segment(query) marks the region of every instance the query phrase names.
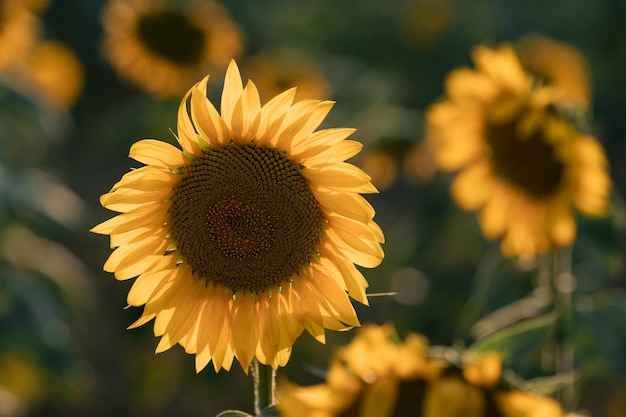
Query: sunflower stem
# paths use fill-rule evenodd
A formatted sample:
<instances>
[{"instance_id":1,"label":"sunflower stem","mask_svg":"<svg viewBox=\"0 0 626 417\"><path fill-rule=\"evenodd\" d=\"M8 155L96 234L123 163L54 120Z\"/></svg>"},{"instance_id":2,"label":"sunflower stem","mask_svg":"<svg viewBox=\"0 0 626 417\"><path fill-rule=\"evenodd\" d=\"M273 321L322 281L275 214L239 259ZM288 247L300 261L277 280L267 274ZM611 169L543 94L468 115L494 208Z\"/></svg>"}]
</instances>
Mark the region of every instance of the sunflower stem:
<instances>
[{"instance_id":1,"label":"sunflower stem","mask_svg":"<svg viewBox=\"0 0 626 417\"><path fill-rule=\"evenodd\" d=\"M254 394L255 398L254 405L256 415L260 415L262 410L274 404L275 400L274 394L275 390L275 371L271 366L262 364L255 358L254 359L250 366L254 384Z\"/></svg>"},{"instance_id":2,"label":"sunflower stem","mask_svg":"<svg viewBox=\"0 0 626 417\"><path fill-rule=\"evenodd\" d=\"M540 270L540 277L539 284L549 287L552 301L552 306L556 319L551 339L544 350L543 361L544 369L549 370L568 379L565 387L560 393L560 400L566 409L572 409L576 400L574 377L574 351L569 338L571 339L573 295L576 283L572 270L571 248L556 249L548 258Z\"/></svg>"},{"instance_id":3,"label":"sunflower stem","mask_svg":"<svg viewBox=\"0 0 626 417\"><path fill-rule=\"evenodd\" d=\"M557 339L555 345L555 370L557 374L566 375L568 382L561 394L561 399L568 412L573 408L576 395L574 381L574 352L571 340L567 339L571 337L572 319L573 295L576 284L575 278L572 273L572 259L571 248L565 248L554 251L553 268L554 308L557 317L558 329Z\"/></svg>"}]
</instances>

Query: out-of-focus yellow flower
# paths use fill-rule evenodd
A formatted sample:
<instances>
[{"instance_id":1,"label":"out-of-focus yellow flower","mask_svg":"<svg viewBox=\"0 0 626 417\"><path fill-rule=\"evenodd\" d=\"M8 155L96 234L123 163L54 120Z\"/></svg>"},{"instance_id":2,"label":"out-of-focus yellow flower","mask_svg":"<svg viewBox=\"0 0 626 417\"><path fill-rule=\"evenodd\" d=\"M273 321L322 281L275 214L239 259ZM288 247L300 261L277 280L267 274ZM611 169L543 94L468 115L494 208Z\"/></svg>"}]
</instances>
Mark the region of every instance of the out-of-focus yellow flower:
<instances>
[{"instance_id":1,"label":"out-of-focus yellow flower","mask_svg":"<svg viewBox=\"0 0 626 417\"><path fill-rule=\"evenodd\" d=\"M500 386L502 364L498 354L490 353L475 357L465 363L453 364L442 359L429 356L427 340L422 336L412 333L402 342L395 342L393 327L368 325L361 328L349 344L339 349L331 361L325 383L303 387L284 381L279 385L277 393L278 407L284 417L399 417L419 415L425 417L565 417L560 405L554 400L527 392L505 389Z\"/></svg>"},{"instance_id":2,"label":"out-of-focus yellow flower","mask_svg":"<svg viewBox=\"0 0 626 417\"><path fill-rule=\"evenodd\" d=\"M14 416L25 415L30 408L36 407L45 396L46 390L46 382L44 374L44 370L39 367L37 363L25 355L8 352L3 352L0 356L0 399L0 415L5 416Z\"/></svg>"},{"instance_id":3,"label":"out-of-focus yellow flower","mask_svg":"<svg viewBox=\"0 0 626 417\"><path fill-rule=\"evenodd\" d=\"M405 10L401 15L399 31L400 35L404 42L410 45L415 44L420 45L433 43L438 40L451 23L454 16L455 6L452 0L410 0L406 2Z\"/></svg>"},{"instance_id":4,"label":"out-of-focus yellow flower","mask_svg":"<svg viewBox=\"0 0 626 417\"><path fill-rule=\"evenodd\" d=\"M500 380L502 375L502 364L500 356L494 352L490 352L474 358L466 363L463 368L463 377L473 385L488 388L494 388Z\"/></svg>"},{"instance_id":5,"label":"out-of-focus yellow flower","mask_svg":"<svg viewBox=\"0 0 626 417\"><path fill-rule=\"evenodd\" d=\"M564 413L559 403L551 398L537 395L526 391L502 391L494 394L494 401L504 417L563 417Z\"/></svg>"},{"instance_id":6,"label":"out-of-focus yellow flower","mask_svg":"<svg viewBox=\"0 0 626 417\"><path fill-rule=\"evenodd\" d=\"M479 388L464 381L460 378L456 376L445 376L434 381L427 385L424 395L423 417L480 417L484 416L485 410L485 397L483 393Z\"/></svg>"},{"instance_id":7,"label":"out-of-focus yellow flower","mask_svg":"<svg viewBox=\"0 0 626 417\"><path fill-rule=\"evenodd\" d=\"M289 88L297 87L296 100L307 99L328 99L331 95L331 86L323 74L312 61L295 52L285 51L271 53L261 53L248 58L244 64L242 72L253 74L261 97L272 97Z\"/></svg>"},{"instance_id":8,"label":"out-of-focus yellow flower","mask_svg":"<svg viewBox=\"0 0 626 417\"><path fill-rule=\"evenodd\" d=\"M335 417L339 416L380 417L392 416L397 407L413 406L417 409L416 401L426 387L426 382L439 376L444 367L441 360L426 360L427 341L422 336L412 335L403 343L393 343L394 330L392 326L369 326L363 327L349 344L341 348L332 359L325 384L320 384L308 387L300 387L286 382L280 385L277 392L278 406L285 417Z\"/></svg>"},{"instance_id":9,"label":"out-of-focus yellow flower","mask_svg":"<svg viewBox=\"0 0 626 417\"><path fill-rule=\"evenodd\" d=\"M590 106L591 94L590 68L588 63L582 54L576 49L568 44L537 35L528 35L514 45L523 67L542 83L552 87L553 100L558 104L586 109Z\"/></svg>"},{"instance_id":10,"label":"out-of-focus yellow flower","mask_svg":"<svg viewBox=\"0 0 626 417\"><path fill-rule=\"evenodd\" d=\"M197 372L212 361L216 370L229 369L235 357L246 371L253 358L276 368L287 363L294 341L305 329L321 342L325 342L325 329L343 330L360 323L348 296L367 304L366 281L354 264L373 268L383 260L383 233L373 220L374 210L360 194L377 191L364 171L344 161L358 153L363 145L346 139L355 129L338 128L317 130L334 103L309 99L293 103L295 88L285 91L262 106L255 84L250 81L244 88L238 68L233 60L226 73L221 99L221 115L207 97L208 76L191 88L179 104L178 137L182 150L164 142L146 139L133 145L129 156L147 165L128 173L101 199L102 205L121 214L93 228L93 232L110 235L112 247L116 248L103 267L122 281L139 275L129 293L128 304L145 308L142 316L132 327L140 326L155 318L154 333L162 338L156 352L166 350L178 343L195 356Z\"/></svg>"},{"instance_id":11,"label":"out-of-focus yellow flower","mask_svg":"<svg viewBox=\"0 0 626 417\"><path fill-rule=\"evenodd\" d=\"M26 6L31 10L34 12L40 12L47 8L50 3L51 0L21 0L25 6Z\"/></svg>"},{"instance_id":12,"label":"out-of-focus yellow flower","mask_svg":"<svg viewBox=\"0 0 626 417\"><path fill-rule=\"evenodd\" d=\"M389 152L381 150L375 150L363 154L358 160L358 165L372 178L372 182L381 192L391 187L397 180L399 168L395 157Z\"/></svg>"},{"instance_id":13,"label":"out-of-focus yellow flower","mask_svg":"<svg viewBox=\"0 0 626 417\"><path fill-rule=\"evenodd\" d=\"M420 142L411 146L404 158L403 170L404 174L408 181L418 186L424 185L432 181L437 171L437 167L432 150L430 148L430 144L426 142Z\"/></svg>"},{"instance_id":14,"label":"out-of-focus yellow flower","mask_svg":"<svg viewBox=\"0 0 626 417\"><path fill-rule=\"evenodd\" d=\"M69 47L59 41L43 41L33 47L19 67L17 76L20 86L27 92L38 97L45 103L53 107L66 108L72 107L82 91L84 83L84 72L81 62Z\"/></svg>"},{"instance_id":15,"label":"out-of-focus yellow flower","mask_svg":"<svg viewBox=\"0 0 626 417\"><path fill-rule=\"evenodd\" d=\"M166 0L110 0L103 10L102 19L105 31L103 50L105 55L121 76L148 92L157 96L168 97L181 95L207 73L218 73L226 68L230 59L237 57L243 48L243 39L239 27L229 16L228 12L221 4L211 1L187 0L177 3Z\"/></svg>"},{"instance_id":16,"label":"out-of-focus yellow flower","mask_svg":"<svg viewBox=\"0 0 626 417\"><path fill-rule=\"evenodd\" d=\"M446 171L460 170L451 187L453 197L462 209L471 211L479 210L478 219L484 235L489 239L502 238L502 252L508 256L528 257L572 244L576 236L575 207L588 216L600 216L606 213L611 183L608 173L607 160L601 145L592 137L578 133L572 123L554 110L552 88L534 88L534 78L523 70L511 45L503 45L496 50L482 46L475 48L472 55L477 69L457 69L450 73L446 80L447 99L431 105L427 113L427 134L440 168Z\"/></svg>"},{"instance_id":17,"label":"out-of-focus yellow flower","mask_svg":"<svg viewBox=\"0 0 626 417\"><path fill-rule=\"evenodd\" d=\"M35 17L20 0L3 0L0 4L0 72L8 66L22 58L33 44L38 30L38 21Z\"/></svg>"}]
</instances>

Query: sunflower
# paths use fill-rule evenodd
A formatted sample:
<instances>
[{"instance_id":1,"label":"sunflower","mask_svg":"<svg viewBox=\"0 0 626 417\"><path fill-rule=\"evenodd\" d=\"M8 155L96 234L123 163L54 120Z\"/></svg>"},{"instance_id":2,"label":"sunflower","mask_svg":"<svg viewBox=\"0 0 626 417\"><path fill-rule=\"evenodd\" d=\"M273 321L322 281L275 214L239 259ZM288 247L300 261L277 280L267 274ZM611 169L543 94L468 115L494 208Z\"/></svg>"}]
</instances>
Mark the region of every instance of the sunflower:
<instances>
[{"instance_id":1,"label":"sunflower","mask_svg":"<svg viewBox=\"0 0 626 417\"><path fill-rule=\"evenodd\" d=\"M17 78L21 89L38 97L45 103L51 106L59 108L68 108L72 107L81 93L84 83L84 71L81 63L73 51L61 41L46 40L38 43L31 49L18 69Z\"/></svg>"},{"instance_id":2,"label":"sunflower","mask_svg":"<svg viewBox=\"0 0 626 417\"><path fill-rule=\"evenodd\" d=\"M152 94L166 97L179 96L208 72L221 71L227 66L229 61L241 53L243 42L239 27L232 21L224 7L216 2L188 0L180 4L173 4L167 0L110 0L103 10L102 19L105 32L103 43L104 54L122 77Z\"/></svg>"},{"instance_id":3,"label":"sunflower","mask_svg":"<svg viewBox=\"0 0 626 417\"><path fill-rule=\"evenodd\" d=\"M316 98L329 98L331 94L331 88L326 78L313 62L295 52L289 51L279 51L281 52L260 53L247 59L242 71L254 74L257 86L261 97L272 97L286 89L298 86L296 100Z\"/></svg>"},{"instance_id":4,"label":"sunflower","mask_svg":"<svg viewBox=\"0 0 626 417\"><path fill-rule=\"evenodd\" d=\"M448 98L432 105L427 112L427 135L440 168L447 171L461 170L451 186L452 195L461 208L470 211L479 210L478 219L484 235L489 239L502 238L502 249L506 256L528 257L572 244L576 235L575 207L588 216L602 216L607 208L611 182L607 170L607 160L601 146L593 137L578 133L570 121L558 113L553 105L552 89L548 87L533 88L534 80L522 68L511 45L504 45L496 50L481 46L472 51L477 70L456 69L446 79Z\"/></svg>"},{"instance_id":5,"label":"sunflower","mask_svg":"<svg viewBox=\"0 0 626 417\"><path fill-rule=\"evenodd\" d=\"M514 45L523 67L542 83L553 87L553 93L554 101L559 104L587 109L590 105L591 97L591 89L589 64L581 53L573 47L565 43L547 38L540 35L527 35Z\"/></svg>"},{"instance_id":6,"label":"sunflower","mask_svg":"<svg viewBox=\"0 0 626 417\"><path fill-rule=\"evenodd\" d=\"M411 416L440 417L564 417L563 409L555 400L524 391L501 388L502 364L499 356L494 353L479 355L465 354L458 365L439 358L429 357L428 341L421 335L411 334L399 343L392 327L370 325L362 327L353 340L338 351L331 361L325 383L306 387L301 387L285 381L279 385L277 393L278 407L284 417L407 417Z\"/></svg>"},{"instance_id":7,"label":"sunflower","mask_svg":"<svg viewBox=\"0 0 626 417\"><path fill-rule=\"evenodd\" d=\"M178 119L178 140L183 150L156 140L142 140L131 146L130 157L147 165L125 175L101 200L102 205L121 214L95 227L93 232L111 235L111 247L117 247L103 267L121 281L138 276L128 295L129 305L144 306L143 314L131 327L139 326L155 318L154 331L160 338L157 354L178 343L195 356L198 372L212 359L215 370L230 369L234 356L246 371L253 357L275 368L286 365L294 341L305 329L323 344L325 329L341 330L360 324L347 294L365 305L367 282L354 264L373 268L381 262L383 234L373 219L374 210L359 193L376 192L367 174L345 161L360 151L362 144L345 139L355 130L340 127L315 131L334 103L310 99L294 103L295 88L283 92L262 106L255 86L251 81L243 88L237 65L232 60L226 74L220 114L206 97L208 76L191 88L180 104Z\"/></svg>"},{"instance_id":8,"label":"sunflower","mask_svg":"<svg viewBox=\"0 0 626 417\"><path fill-rule=\"evenodd\" d=\"M0 71L4 70L9 65L19 60L33 44L35 39L38 27L38 21L26 7L22 4L20 0L4 0L0 2Z\"/></svg>"},{"instance_id":9,"label":"sunflower","mask_svg":"<svg viewBox=\"0 0 626 417\"><path fill-rule=\"evenodd\" d=\"M397 413L401 407L407 414L411 408L414 416L418 408L418 399L424 392L427 382L437 380L446 365L440 360L426 358L428 343L422 335L410 334L403 343L396 344L392 339L396 336L393 327L389 325L381 326L369 325L361 328L351 342L337 351L330 363L325 383L306 387L300 387L285 381L280 384L276 394L281 415L288 417L359 417L372 416L381 417L401 415Z\"/></svg>"}]
</instances>

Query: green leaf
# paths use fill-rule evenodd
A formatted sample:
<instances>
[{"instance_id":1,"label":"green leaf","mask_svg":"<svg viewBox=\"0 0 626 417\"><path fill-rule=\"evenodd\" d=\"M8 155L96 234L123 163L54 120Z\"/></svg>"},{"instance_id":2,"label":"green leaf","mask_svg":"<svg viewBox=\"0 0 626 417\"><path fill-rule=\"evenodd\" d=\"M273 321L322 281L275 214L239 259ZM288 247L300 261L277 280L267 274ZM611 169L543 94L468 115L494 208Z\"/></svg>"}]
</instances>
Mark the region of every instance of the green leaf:
<instances>
[{"instance_id":1,"label":"green leaf","mask_svg":"<svg viewBox=\"0 0 626 417\"><path fill-rule=\"evenodd\" d=\"M514 357L518 357L532 351L537 348L546 340L549 335L555 320L553 313L542 316L526 320L504 328L489 334L482 338L477 340L469 349L477 353L496 352L502 356L503 363Z\"/></svg>"},{"instance_id":2,"label":"green leaf","mask_svg":"<svg viewBox=\"0 0 626 417\"><path fill-rule=\"evenodd\" d=\"M538 394L548 396L554 395L568 386L575 377L573 373L558 373L560 374L534 378L523 382L519 388L523 390L532 392Z\"/></svg>"},{"instance_id":3,"label":"green leaf","mask_svg":"<svg viewBox=\"0 0 626 417\"><path fill-rule=\"evenodd\" d=\"M252 417L252 415L238 410L228 410L222 412L215 417Z\"/></svg>"}]
</instances>

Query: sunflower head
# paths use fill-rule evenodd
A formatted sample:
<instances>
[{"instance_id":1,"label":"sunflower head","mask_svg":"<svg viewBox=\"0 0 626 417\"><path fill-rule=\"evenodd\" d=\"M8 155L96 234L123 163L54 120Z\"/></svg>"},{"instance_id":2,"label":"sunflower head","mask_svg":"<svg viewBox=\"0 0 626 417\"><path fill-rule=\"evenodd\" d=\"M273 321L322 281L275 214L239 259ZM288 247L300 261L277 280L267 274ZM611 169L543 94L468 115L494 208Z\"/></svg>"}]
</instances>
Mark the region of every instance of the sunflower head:
<instances>
[{"instance_id":1,"label":"sunflower head","mask_svg":"<svg viewBox=\"0 0 626 417\"><path fill-rule=\"evenodd\" d=\"M103 10L102 18L105 31L103 50L106 56L121 76L150 93L159 96L179 96L208 71L221 70L225 68L231 58L236 56L241 52L243 41L239 28L230 18L225 8L216 2L208 1L186 0L177 4L167 0L110 0Z\"/></svg>"},{"instance_id":2,"label":"sunflower head","mask_svg":"<svg viewBox=\"0 0 626 417\"><path fill-rule=\"evenodd\" d=\"M71 108L78 98L82 90L84 82L84 71L81 63L72 50L63 43L56 41L42 41L35 45L29 52L23 62L17 75L22 89L40 98L44 103L57 108Z\"/></svg>"},{"instance_id":3,"label":"sunflower head","mask_svg":"<svg viewBox=\"0 0 626 417\"><path fill-rule=\"evenodd\" d=\"M447 171L461 171L452 184L452 195L463 209L480 211L478 217L484 235L490 239L502 238L502 250L508 256L531 256L569 245L574 241L576 230L573 210L576 208L587 215L602 215L606 210L610 184L604 152L595 139L580 133L572 122L558 111L553 87L538 86L530 74L524 71L512 47L506 44L497 49L478 47L472 53L477 69L456 69L446 79L447 98L431 106L427 112L428 138L440 167Z\"/></svg>"},{"instance_id":4,"label":"sunflower head","mask_svg":"<svg viewBox=\"0 0 626 417\"><path fill-rule=\"evenodd\" d=\"M329 98L331 94L331 86L327 79L312 61L296 52L286 50L274 52L260 53L251 57L246 60L244 71L255 75L255 80L261 97L272 97L289 88L297 86L297 93L296 100L316 98Z\"/></svg>"},{"instance_id":5,"label":"sunflower head","mask_svg":"<svg viewBox=\"0 0 626 417\"><path fill-rule=\"evenodd\" d=\"M138 277L130 291L127 303L145 308L135 327L155 318L155 334L161 337L157 353L179 343L190 353L195 353L198 372L212 359L215 369L229 368L235 357L246 370L253 357L274 367L287 363L294 340L305 330L324 343L324 329L342 329L359 324L348 295L365 304L367 283L354 264L372 268L382 262L382 232L373 220L374 210L359 193L376 192L367 175L356 167L344 161L360 151L361 144L346 139L354 129L335 128L316 130L332 106L328 101L306 100L294 103L295 89L286 90L262 106L254 82L244 87L234 60L227 70L219 113L207 98L207 76L184 96L179 109L177 138L182 150L159 140L143 140L132 146L130 156L147 165L127 174L100 200L104 206L121 214L93 228L94 232L111 235L111 246L116 248L104 266L119 279Z\"/></svg>"},{"instance_id":6,"label":"sunflower head","mask_svg":"<svg viewBox=\"0 0 626 417\"><path fill-rule=\"evenodd\" d=\"M470 417L496 416L501 417L541 416L548 417L564 417L563 409L555 400L526 391L506 389L501 386L502 363L498 353L489 353L478 356L466 351L467 361L457 358L454 362L430 356L427 340L419 334L411 334L402 341L398 340L391 326L369 326L361 328L350 343L339 350L330 363L325 382L317 385L302 387L286 382L279 385L277 393L278 407L284 417L407 417L412 416L435 417L459 416ZM460 353L450 349L444 357L449 358L456 357Z\"/></svg>"}]
</instances>

